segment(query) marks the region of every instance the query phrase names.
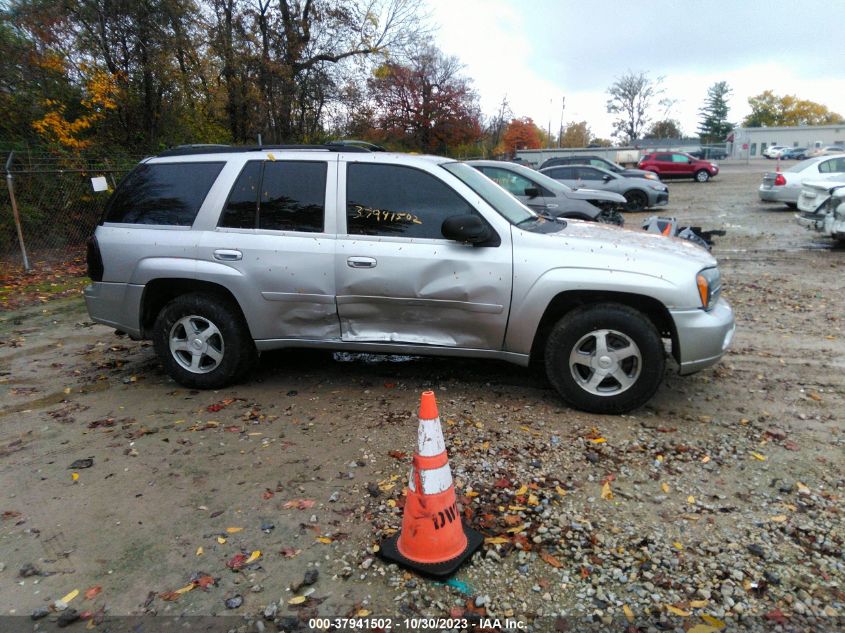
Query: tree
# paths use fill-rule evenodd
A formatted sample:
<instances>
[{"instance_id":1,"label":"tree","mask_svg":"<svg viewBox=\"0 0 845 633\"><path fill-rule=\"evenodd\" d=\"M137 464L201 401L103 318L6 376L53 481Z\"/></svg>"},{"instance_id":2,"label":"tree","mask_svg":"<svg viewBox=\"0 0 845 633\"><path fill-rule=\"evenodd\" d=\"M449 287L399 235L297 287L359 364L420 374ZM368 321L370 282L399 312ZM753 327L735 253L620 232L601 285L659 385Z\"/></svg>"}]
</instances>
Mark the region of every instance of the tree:
<instances>
[{"instance_id":1,"label":"tree","mask_svg":"<svg viewBox=\"0 0 845 633\"><path fill-rule=\"evenodd\" d=\"M520 149L540 149L542 142L541 131L530 117L513 118L508 125L503 135L502 141L496 150L496 154L505 154L512 156Z\"/></svg>"},{"instance_id":2,"label":"tree","mask_svg":"<svg viewBox=\"0 0 845 633\"><path fill-rule=\"evenodd\" d=\"M632 143L641 136L651 119L650 112L654 99L662 95L664 91L660 86L662 82L662 76L652 81L645 72L634 73L628 70L628 73L620 77L608 88L607 93L610 97L607 102L607 113L618 115L613 124L614 129L613 136L628 144Z\"/></svg>"},{"instance_id":3,"label":"tree","mask_svg":"<svg viewBox=\"0 0 845 633\"><path fill-rule=\"evenodd\" d=\"M795 126L806 125L821 125L839 123L845 121L841 115L829 110L826 106L807 100L801 100L793 95L776 96L771 89L748 99L752 112L743 120L743 126L748 127Z\"/></svg>"},{"instance_id":4,"label":"tree","mask_svg":"<svg viewBox=\"0 0 845 633\"><path fill-rule=\"evenodd\" d=\"M515 117L505 94L496 113L489 121L486 127L485 134L485 154L492 153L500 143L503 135L510 121Z\"/></svg>"},{"instance_id":5,"label":"tree","mask_svg":"<svg viewBox=\"0 0 845 633\"><path fill-rule=\"evenodd\" d=\"M713 84L708 90L704 105L698 110L701 118L698 129L698 133L703 144L722 142L729 135L734 125L727 120L729 109L727 98L733 92L725 80Z\"/></svg>"},{"instance_id":6,"label":"tree","mask_svg":"<svg viewBox=\"0 0 845 633\"><path fill-rule=\"evenodd\" d=\"M572 121L567 124L560 142L561 147L570 148L588 147L592 135L587 121L576 122Z\"/></svg>"},{"instance_id":7,"label":"tree","mask_svg":"<svg viewBox=\"0 0 845 633\"><path fill-rule=\"evenodd\" d=\"M613 145L612 140L596 137L591 139L589 144L590 146L605 147L612 147Z\"/></svg>"},{"instance_id":8,"label":"tree","mask_svg":"<svg viewBox=\"0 0 845 633\"><path fill-rule=\"evenodd\" d=\"M369 83L372 99L376 106L375 121L385 134L387 140L412 149L430 152L446 153L450 147L474 142L481 138L480 112L477 102L478 98L468 79L460 75L462 67L457 58L445 56L438 48L425 46L412 53L406 64L388 62L378 68Z\"/></svg>"},{"instance_id":9,"label":"tree","mask_svg":"<svg viewBox=\"0 0 845 633\"><path fill-rule=\"evenodd\" d=\"M671 119L664 119L653 123L649 128L644 138L655 139L675 139L682 138L682 133L678 121Z\"/></svg>"}]
</instances>

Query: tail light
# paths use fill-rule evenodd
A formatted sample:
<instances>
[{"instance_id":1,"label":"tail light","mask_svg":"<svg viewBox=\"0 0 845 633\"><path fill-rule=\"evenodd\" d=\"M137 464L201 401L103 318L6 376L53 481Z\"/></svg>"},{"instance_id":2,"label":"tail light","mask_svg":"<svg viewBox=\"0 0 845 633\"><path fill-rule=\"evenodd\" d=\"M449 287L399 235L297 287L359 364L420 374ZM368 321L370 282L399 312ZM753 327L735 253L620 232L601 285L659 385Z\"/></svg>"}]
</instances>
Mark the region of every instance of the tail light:
<instances>
[{"instance_id":1,"label":"tail light","mask_svg":"<svg viewBox=\"0 0 845 633\"><path fill-rule=\"evenodd\" d=\"M774 181L774 185L777 186L782 186L786 185L786 180L782 173L777 173Z\"/></svg>"},{"instance_id":2,"label":"tail light","mask_svg":"<svg viewBox=\"0 0 845 633\"><path fill-rule=\"evenodd\" d=\"M104 273L104 267L99 247L97 242L96 237L92 236L87 242L86 247L86 253L87 273L89 278L93 281L97 282L102 281Z\"/></svg>"}]
</instances>

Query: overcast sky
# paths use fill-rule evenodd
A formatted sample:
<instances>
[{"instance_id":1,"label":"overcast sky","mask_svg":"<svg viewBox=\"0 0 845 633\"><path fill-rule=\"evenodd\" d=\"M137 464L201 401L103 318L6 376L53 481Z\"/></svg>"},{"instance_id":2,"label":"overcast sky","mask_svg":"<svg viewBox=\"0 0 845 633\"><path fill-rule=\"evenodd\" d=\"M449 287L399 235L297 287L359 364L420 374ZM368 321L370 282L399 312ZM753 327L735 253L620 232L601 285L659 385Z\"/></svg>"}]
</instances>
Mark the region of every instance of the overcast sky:
<instances>
[{"instance_id":1,"label":"overcast sky","mask_svg":"<svg viewBox=\"0 0 845 633\"><path fill-rule=\"evenodd\" d=\"M723 79L732 87L730 121L736 123L749 113L747 98L768 89L821 103L845 115L845 44L834 26L840 24L845 2L754 0L651 0L640 2L605 0L597 2L560 0L428 0L435 28L435 42L445 53L459 57L479 94L484 115L493 115L505 94L516 116L531 116L539 126L558 132L561 116L561 97L565 97L564 122L586 120L596 136L610 138L612 117L606 113L606 89L623 73L645 71L653 78L664 76L665 96L678 100L669 115L678 120L685 135L696 135L700 109L710 85ZM655 107L656 119L663 114Z\"/></svg>"}]
</instances>

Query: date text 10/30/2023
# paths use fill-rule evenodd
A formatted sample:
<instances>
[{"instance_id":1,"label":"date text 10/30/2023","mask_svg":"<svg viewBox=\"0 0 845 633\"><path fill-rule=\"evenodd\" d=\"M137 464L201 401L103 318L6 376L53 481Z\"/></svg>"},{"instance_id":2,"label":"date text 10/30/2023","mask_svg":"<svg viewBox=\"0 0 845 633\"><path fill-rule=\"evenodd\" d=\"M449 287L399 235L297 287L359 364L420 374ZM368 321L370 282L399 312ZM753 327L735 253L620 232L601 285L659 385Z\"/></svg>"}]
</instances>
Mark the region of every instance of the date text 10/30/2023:
<instances>
[{"instance_id":1,"label":"date text 10/30/2023","mask_svg":"<svg viewBox=\"0 0 845 633\"><path fill-rule=\"evenodd\" d=\"M308 627L313 630L325 631L329 629L340 630L401 630L405 631L444 630L467 630L498 629L523 630L527 627L524 622L510 618L481 618L477 619L457 618L428 618L424 617L404 618L379 618L375 617L353 618L326 618L312 618L308 620Z\"/></svg>"}]
</instances>

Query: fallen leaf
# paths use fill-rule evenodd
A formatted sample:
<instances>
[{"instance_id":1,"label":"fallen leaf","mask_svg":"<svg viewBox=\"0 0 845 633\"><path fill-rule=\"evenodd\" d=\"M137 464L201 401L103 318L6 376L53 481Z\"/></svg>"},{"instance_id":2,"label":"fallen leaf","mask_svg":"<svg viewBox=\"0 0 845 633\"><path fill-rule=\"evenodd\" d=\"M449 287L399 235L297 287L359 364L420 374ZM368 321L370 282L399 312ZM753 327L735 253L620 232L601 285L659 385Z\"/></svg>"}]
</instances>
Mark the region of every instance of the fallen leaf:
<instances>
[{"instance_id":1,"label":"fallen leaf","mask_svg":"<svg viewBox=\"0 0 845 633\"><path fill-rule=\"evenodd\" d=\"M182 595L178 593L173 591L167 591L169 592L164 592L158 595L162 600L169 601L174 601L178 600Z\"/></svg>"},{"instance_id":2,"label":"fallen leaf","mask_svg":"<svg viewBox=\"0 0 845 633\"><path fill-rule=\"evenodd\" d=\"M709 601L707 600L694 600L689 602L691 608L702 608L706 607L709 603Z\"/></svg>"},{"instance_id":3,"label":"fallen leaf","mask_svg":"<svg viewBox=\"0 0 845 633\"><path fill-rule=\"evenodd\" d=\"M293 605L303 604L307 599L307 597L303 596L298 596L291 598L288 602L288 604Z\"/></svg>"},{"instance_id":4,"label":"fallen leaf","mask_svg":"<svg viewBox=\"0 0 845 633\"><path fill-rule=\"evenodd\" d=\"M602 437L591 439L589 441L595 444L600 444L605 443L607 442L606 438Z\"/></svg>"},{"instance_id":5,"label":"fallen leaf","mask_svg":"<svg viewBox=\"0 0 845 633\"><path fill-rule=\"evenodd\" d=\"M274 493L273 491L268 489L269 490L265 490L262 494L262 498L265 500L268 500L274 497Z\"/></svg>"},{"instance_id":6,"label":"fallen leaf","mask_svg":"<svg viewBox=\"0 0 845 633\"><path fill-rule=\"evenodd\" d=\"M544 561L550 565L555 568L559 568L563 566L562 562L554 556L546 552L541 552L540 556Z\"/></svg>"},{"instance_id":7,"label":"fallen leaf","mask_svg":"<svg viewBox=\"0 0 845 633\"><path fill-rule=\"evenodd\" d=\"M79 474L74 472L73 474L72 472L72 481L76 482L79 478Z\"/></svg>"},{"instance_id":8,"label":"fallen leaf","mask_svg":"<svg viewBox=\"0 0 845 633\"><path fill-rule=\"evenodd\" d=\"M356 617L362 618L365 617L369 616L371 613L371 611L365 609L361 609L356 612Z\"/></svg>"},{"instance_id":9,"label":"fallen leaf","mask_svg":"<svg viewBox=\"0 0 845 633\"><path fill-rule=\"evenodd\" d=\"M204 575L195 580L195 584L199 587L204 590L210 586L214 586L216 583L215 579L211 576L207 575Z\"/></svg>"},{"instance_id":10,"label":"fallen leaf","mask_svg":"<svg viewBox=\"0 0 845 633\"><path fill-rule=\"evenodd\" d=\"M329 544L333 542L333 539L329 537L321 536L323 537L318 537L317 536L316 541L324 544Z\"/></svg>"},{"instance_id":11,"label":"fallen leaf","mask_svg":"<svg viewBox=\"0 0 845 633\"><path fill-rule=\"evenodd\" d=\"M510 539L503 537L488 537L484 539L484 543L493 545L510 543Z\"/></svg>"},{"instance_id":12,"label":"fallen leaf","mask_svg":"<svg viewBox=\"0 0 845 633\"><path fill-rule=\"evenodd\" d=\"M80 593L78 589L74 589L74 590L70 592L60 599L60 601L66 604L70 603L73 599L77 597Z\"/></svg>"},{"instance_id":13,"label":"fallen leaf","mask_svg":"<svg viewBox=\"0 0 845 633\"><path fill-rule=\"evenodd\" d=\"M806 494L810 494L810 489L806 485L799 481L795 483L799 493Z\"/></svg>"},{"instance_id":14,"label":"fallen leaf","mask_svg":"<svg viewBox=\"0 0 845 633\"><path fill-rule=\"evenodd\" d=\"M175 591L175 593L181 595L190 591L194 589L196 584L192 583L190 584L185 586Z\"/></svg>"},{"instance_id":15,"label":"fallen leaf","mask_svg":"<svg viewBox=\"0 0 845 633\"><path fill-rule=\"evenodd\" d=\"M559 496L565 496L567 493L567 491L559 486L557 486L556 485L555 490Z\"/></svg>"},{"instance_id":16,"label":"fallen leaf","mask_svg":"<svg viewBox=\"0 0 845 633\"><path fill-rule=\"evenodd\" d=\"M224 545L227 541L227 539L221 536L218 536L217 538L217 542L222 545L223 543Z\"/></svg>"},{"instance_id":17,"label":"fallen leaf","mask_svg":"<svg viewBox=\"0 0 845 633\"><path fill-rule=\"evenodd\" d=\"M778 515L770 517L770 521L778 523L782 523L787 521L787 516L785 515Z\"/></svg>"},{"instance_id":18,"label":"fallen leaf","mask_svg":"<svg viewBox=\"0 0 845 633\"><path fill-rule=\"evenodd\" d=\"M749 453L753 458L759 461L766 461L767 457L761 454L753 451Z\"/></svg>"},{"instance_id":19,"label":"fallen leaf","mask_svg":"<svg viewBox=\"0 0 845 633\"><path fill-rule=\"evenodd\" d=\"M293 508L302 510L312 508L316 504L316 500L306 499L294 499L285 503L283 506L285 509L289 509Z\"/></svg>"},{"instance_id":20,"label":"fallen leaf","mask_svg":"<svg viewBox=\"0 0 845 633\"><path fill-rule=\"evenodd\" d=\"M710 615L706 614L702 614L701 617L706 623L718 630L724 628L726 625L726 623Z\"/></svg>"},{"instance_id":21,"label":"fallen leaf","mask_svg":"<svg viewBox=\"0 0 845 633\"><path fill-rule=\"evenodd\" d=\"M226 566L234 571L238 570L245 565L245 562L247 558L243 553L238 553L229 560L226 564Z\"/></svg>"},{"instance_id":22,"label":"fallen leaf","mask_svg":"<svg viewBox=\"0 0 845 633\"><path fill-rule=\"evenodd\" d=\"M239 532L243 530L245 528L241 527L228 527L227 529L226 527L226 532L230 534L234 534Z\"/></svg>"},{"instance_id":23,"label":"fallen leaf","mask_svg":"<svg viewBox=\"0 0 845 633\"><path fill-rule=\"evenodd\" d=\"M287 558L292 558L299 554L301 550L293 548L287 547L280 550L280 554Z\"/></svg>"},{"instance_id":24,"label":"fallen leaf","mask_svg":"<svg viewBox=\"0 0 845 633\"><path fill-rule=\"evenodd\" d=\"M688 629L686 633L714 633L720 629L704 624L697 624L692 627Z\"/></svg>"},{"instance_id":25,"label":"fallen leaf","mask_svg":"<svg viewBox=\"0 0 845 633\"><path fill-rule=\"evenodd\" d=\"M625 616L629 623L632 623L634 620L634 614L630 607L627 605L623 605L623 612Z\"/></svg>"},{"instance_id":26,"label":"fallen leaf","mask_svg":"<svg viewBox=\"0 0 845 633\"><path fill-rule=\"evenodd\" d=\"M197 548L195 556L200 556L204 554L204 548L201 546Z\"/></svg>"},{"instance_id":27,"label":"fallen leaf","mask_svg":"<svg viewBox=\"0 0 845 633\"><path fill-rule=\"evenodd\" d=\"M528 488L526 485L522 485L515 493L516 496L520 496L524 495L528 492Z\"/></svg>"},{"instance_id":28,"label":"fallen leaf","mask_svg":"<svg viewBox=\"0 0 845 633\"><path fill-rule=\"evenodd\" d=\"M709 463L711 458L707 455L706 454L703 458L702 456L701 462L707 464L705 463Z\"/></svg>"},{"instance_id":29,"label":"fallen leaf","mask_svg":"<svg viewBox=\"0 0 845 633\"><path fill-rule=\"evenodd\" d=\"M522 524L517 526L510 528L505 531L508 533L515 534L525 530L525 524Z\"/></svg>"},{"instance_id":30,"label":"fallen leaf","mask_svg":"<svg viewBox=\"0 0 845 633\"><path fill-rule=\"evenodd\" d=\"M663 482L665 483L661 483L661 488L664 493L669 493L670 491L670 487L667 483Z\"/></svg>"},{"instance_id":31,"label":"fallen leaf","mask_svg":"<svg viewBox=\"0 0 845 633\"><path fill-rule=\"evenodd\" d=\"M677 541L673 543L673 546L678 550L683 550L684 548L683 544Z\"/></svg>"},{"instance_id":32,"label":"fallen leaf","mask_svg":"<svg viewBox=\"0 0 845 633\"><path fill-rule=\"evenodd\" d=\"M605 482L601 489L601 498L607 500L613 499L613 493L611 489L610 482Z\"/></svg>"},{"instance_id":33,"label":"fallen leaf","mask_svg":"<svg viewBox=\"0 0 845 633\"><path fill-rule=\"evenodd\" d=\"M689 497L688 495L687 501L689 504L694 505L695 503L695 497L691 495Z\"/></svg>"},{"instance_id":34,"label":"fallen leaf","mask_svg":"<svg viewBox=\"0 0 845 633\"><path fill-rule=\"evenodd\" d=\"M259 550L254 550L247 559L244 564L249 564L261 557L261 551Z\"/></svg>"},{"instance_id":35,"label":"fallen leaf","mask_svg":"<svg viewBox=\"0 0 845 633\"><path fill-rule=\"evenodd\" d=\"M97 585L90 588L85 592L84 597L86 600L90 600L97 596L102 590L101 586Z\"/></svg>"},{"instance_id":36,"label":"fallen leaf","mask_svg":"<svg viewBox=\"0 0 845 633\"><path fill-rule=\"evenodd\" d=\"M666 610L671 613L683 617L690 617L691 613L683 610L672 605L666 604L664 605Z\"/></svg>"},{"instance_id":37,"label":"fallen leaf","mask_svg":"<svg viewBox=\"0 0 845 633\"><path fill-rule=\"evenodd\" d=\"M407 453L403 451L396 450L392 450L388 452L389 456L396 459L404 459L407 455Z\"/></svg>"},{"instance_id":38,"label":"fallen leaf","mask_svg":"<svg viewBox=\"0 0 845 633\"><path fill-rule=\"evenodd\" d=\"M509 526L513 526L518 524L522 522L522 518L516 515L505 515L504 520L505 524Z\"/></svg>"}]
</instances>

